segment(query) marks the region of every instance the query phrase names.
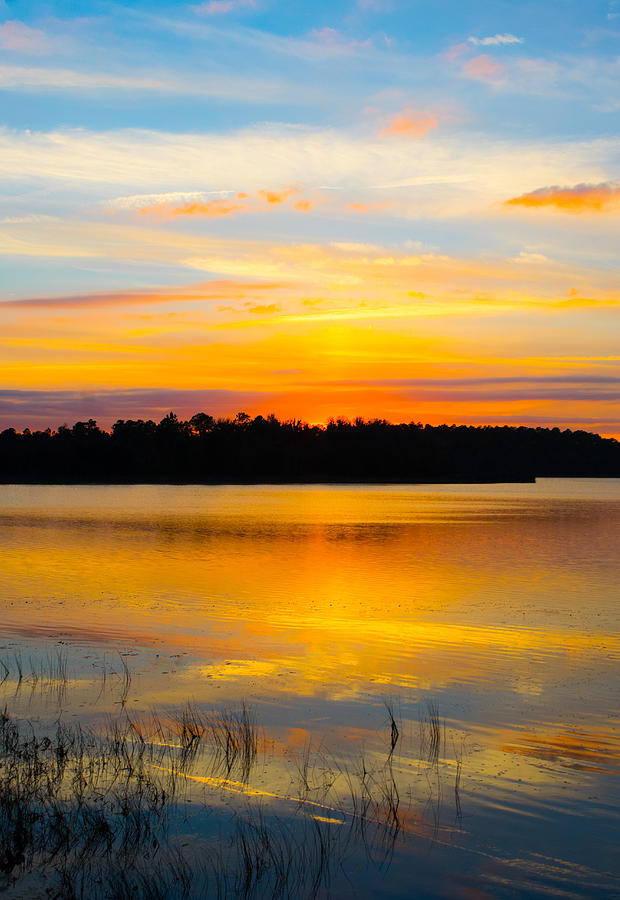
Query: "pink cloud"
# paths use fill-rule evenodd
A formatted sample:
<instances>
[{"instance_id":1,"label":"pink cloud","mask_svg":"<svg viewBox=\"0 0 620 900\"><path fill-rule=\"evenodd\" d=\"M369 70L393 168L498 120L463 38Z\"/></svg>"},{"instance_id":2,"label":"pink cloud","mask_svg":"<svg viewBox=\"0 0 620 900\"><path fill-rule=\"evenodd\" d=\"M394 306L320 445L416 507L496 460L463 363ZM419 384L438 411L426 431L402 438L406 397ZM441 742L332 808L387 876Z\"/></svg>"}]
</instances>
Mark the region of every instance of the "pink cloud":
<instances>
[{"instance_id":1,"label":"pink cloud","mask_svg":"<svg viewBox=\"0 0 620 900\"><path fill-rule=\"evenodd\" d=\"M214 16L227 14L249 8L255 8L257 4L255 0L208 0L210 1L193 7L193 11L200 15Z\"/></svg>"},{"instance_id":2,"label":"pink cloud","mask_svg":"<svg viewBox=\"0 0 620 900\"><path fill-rule=\"evenodd\" d=\"M351 54L362 50L366 50L372 48L372 41L369 39L362 41L347 38L335 29L329 27L325 27L319 30L313 30L309 35L310 39L326 48L334 54L341 55Z\"/></svg>"},{"instance_id":3,"label":"pink cloud","mask_svg":"<svg viewBox=\"0 0 620 900\"><path fill-rule=\"evenodd\" d=\"M486 54L482 54L467 61L463 66L462 71L465 76L471 79L487 82L494 83L501 81L505 73L505 69L498 61Z\"/></svg>"},{"instance_id":4,"label":"pink cloud","mask_svg":"<svg viewBox=\"0 0 620 900\"><path fill-rule=\"evenodd\" d=\"M420 112L409 108L404 108L401 112L391 119L389 123L380 131L380 136L390 136L414 138L418 138L425 135L438 124L436 117L430 113L424 111Z\"/></svg>"},{"instance_id":5,"label":"pink cloud","mask_svg":"<svg viewBox=\"0 0 620 900\"><path fill-rule=\"evenodd\" d=\"M444 52L444 56L451 61L453 61L470 51L471 47L466 43L459 43L451 46Z\"/></svg>"},{"instance_id":6,"label":"pink cloud","mask_svg":"<svg viewBox=\"0 0 620 900\"><path fill-rule=\"evenodd\" d=\"M34 29L17 20L10 20L0 25L0 47L6 50L34 54L44 53L51 48L51 44L44 32L38 29Z\"/></svg>"}]
</instances>

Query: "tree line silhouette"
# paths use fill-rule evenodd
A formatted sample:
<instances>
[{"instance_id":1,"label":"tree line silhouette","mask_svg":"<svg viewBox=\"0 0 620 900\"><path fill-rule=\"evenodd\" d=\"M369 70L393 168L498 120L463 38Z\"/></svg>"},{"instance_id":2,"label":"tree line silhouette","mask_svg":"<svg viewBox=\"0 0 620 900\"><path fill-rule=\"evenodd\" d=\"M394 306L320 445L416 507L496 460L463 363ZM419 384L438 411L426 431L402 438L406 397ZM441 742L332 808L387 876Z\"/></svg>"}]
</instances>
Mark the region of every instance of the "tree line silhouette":
<instances>
[{"instance_id":1,"label":"tree line silhouette","mask_svg":"<svg viewBox=\"0 0 620 900\"><path fill-rule=\"evenodd\" d=\"M326 426L310 425L299 420L279 421L274 415L252 417L242 412L233 417L217 418L201 412L184 421L171 412L159 422L118 419L110 431L102 430L93 419L42 431L6 429L0 433L0 483L318 483L322 482L381 483L530 481L537 476L620 476L620 442L591 432L517 426L424 425L416 422L393 424L381 419L330 420Z\"/></svg>"}]
</instances>

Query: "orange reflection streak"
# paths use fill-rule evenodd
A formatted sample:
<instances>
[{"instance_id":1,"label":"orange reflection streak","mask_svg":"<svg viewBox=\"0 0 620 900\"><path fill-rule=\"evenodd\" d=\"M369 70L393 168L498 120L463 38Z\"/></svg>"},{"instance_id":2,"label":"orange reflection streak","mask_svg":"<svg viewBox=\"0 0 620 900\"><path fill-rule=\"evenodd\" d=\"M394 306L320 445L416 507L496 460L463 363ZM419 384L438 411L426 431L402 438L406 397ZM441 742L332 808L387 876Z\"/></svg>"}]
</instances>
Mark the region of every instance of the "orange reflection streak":
<instances>
[{"instance_id":1,"label":"orange reflection streak","mask_svg":"<svg viewBox=\"0 0 620 900\"><path fill-rule=\"evenodd\" d=\"M183 778L189 781L214 787L219 787L227 791L250 797L261 797L285 801L306 807L311 807L334 813L339 813L337 809L309 799L268 792L251 786L246 783L218 777L192 775L174 770L175 776ZM344 819L324 818L317 816L311 816L319 821L330 822L337 824L344 824ZM173 770L154 765L153 768L172 773Z\"/></svg>"},{"instance_id":2,"label":"orange reflection streak","mask_svg":"<svg viewBox=\"0 0 620 900\"><path fill-rule=\"evenodd\" d=\"M546 735L529 734L521 736L514 742L502 745L501 749L509 753L515 753L525 757L557 763L565 768L594 773L620 775L620 748L616 734L612 730L608 733L594 733L577 730L560 731Z\"/></svg>"}]
</instances>

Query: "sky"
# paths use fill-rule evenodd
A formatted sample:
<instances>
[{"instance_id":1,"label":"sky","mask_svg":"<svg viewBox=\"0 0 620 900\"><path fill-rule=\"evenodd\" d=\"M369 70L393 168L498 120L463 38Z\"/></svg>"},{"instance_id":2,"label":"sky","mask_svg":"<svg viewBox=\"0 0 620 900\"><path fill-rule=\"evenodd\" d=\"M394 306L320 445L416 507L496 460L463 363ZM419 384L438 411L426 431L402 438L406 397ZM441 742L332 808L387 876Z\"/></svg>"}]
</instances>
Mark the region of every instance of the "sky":
<instances>
[{"instance_id":1,"label":"sky","mask_svg":"<svg viewBox=\"0 0 620 900\"><path fill-rule=\"evenodd\" d=\"M52 427L93 416L105 428L119 418L234 414L239 411L319 422L338 416L460 424L521 424L577 428L620 437L620 0L492 0L340 0L278 3L273 0L209 0L197 3L0 0L0 427Z\"/></svg>"}]
</instances>

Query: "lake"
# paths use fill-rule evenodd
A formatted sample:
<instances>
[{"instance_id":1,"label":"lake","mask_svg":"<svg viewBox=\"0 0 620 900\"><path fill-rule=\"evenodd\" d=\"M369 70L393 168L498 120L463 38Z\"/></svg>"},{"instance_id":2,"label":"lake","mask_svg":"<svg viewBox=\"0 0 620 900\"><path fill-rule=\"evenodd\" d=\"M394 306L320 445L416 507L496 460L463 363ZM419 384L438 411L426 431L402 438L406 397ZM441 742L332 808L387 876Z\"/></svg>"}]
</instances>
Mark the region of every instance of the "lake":
<instances>
[{"instance_id":1,"label":"lake","mask_svg":"<svg viewBox=\"0 0 620 900\"><path fill-rule=\"evenodd\" d=\"M211 896L434 897L620 897L620 790L619 617L620 479L539 479L535 484L346 486L0 486L0 662L0 704L20 727L55 736L59 721L97 736L114 719L134 728L128 740L182 755L186 742L193 751L181 769L150 757L150 766L176 772L184 790L153 855L156 860L182 845L188 871L203 865ZM2 865L15 896L41 896L61 869L39 846L25 861ZM254 750L238 749L234 735L247 737L250 725ZM194 896L199 879L184 895L176 881L167 896ZM188 719L193 715L200 733L194 744Z\"/></svg>"}]
</instances>

